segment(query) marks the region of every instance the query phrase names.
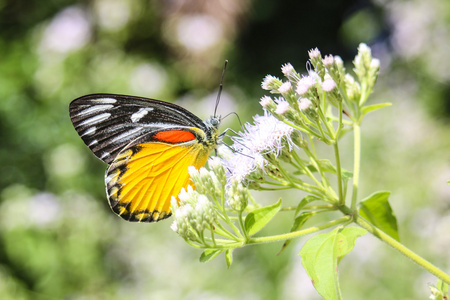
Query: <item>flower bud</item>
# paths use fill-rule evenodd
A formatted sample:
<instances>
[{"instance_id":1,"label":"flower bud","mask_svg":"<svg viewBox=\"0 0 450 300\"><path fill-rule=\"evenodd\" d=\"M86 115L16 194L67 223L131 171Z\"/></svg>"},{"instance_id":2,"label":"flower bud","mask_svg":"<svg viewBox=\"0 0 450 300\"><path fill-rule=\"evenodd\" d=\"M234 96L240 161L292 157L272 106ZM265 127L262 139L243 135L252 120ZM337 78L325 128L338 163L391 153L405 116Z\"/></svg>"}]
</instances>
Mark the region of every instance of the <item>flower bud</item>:
<instances>
[{"instance_id":1,"label":"flower bud","mask_svg":"<svg viewBox=\"0 0 450 300\"><path fill-rule=\"evenodd\" d=\"M305 95L315 86L316 82L315 78L312 76L305 76L301 78L297 85L296 91L298 95L303 96Z\"/></svg>"},{"instance_id":2,"label":"flower bud","mask_svg":"<svg viewBox=\"0 0 450 300\"><path fill-rule=\"evenodd\" d=\"M263 96L260 100L260 102L259 102L264 109L270 112L272 112L276 109L276 105L272 98L268 96Z\"/></svg>"},{"instance_id":3,"label":"flower bud","mask_svg":"<svg viewBox=\"0 0 450 300\"><path fill-rule=\"evenodd\" d=\"M336 87L336 84L334 80L330 78L326 78L322 83L322 88L325 92L329 92L333 91Z\"/></svg>"},{"instance_id":4,"label":"flower bud","mask_svg":"<svg viewBox=\"0 0 450 300\"><path fill-rule=\"evenodd\" d=\"M263 80L261 84L261 87L265 90L269 90L273 93L277 93L278 90L282 84L282 81L278 78L271 75L267 75Z\"/></svg>"},{"instance_id":5,"label":"flower bud","mask_svg":"<svg viewBox=\"0 0 450 300\"><path fill-rule=\"evenodd\" d=\"M232 180L231 184L227 192L228 192L228 204L232 210L239 212L240 212L244 211L248 203L248 192L241 183L236 180Z\"/></svg>"},{"instance_id":6,"label":"flower bud","mask_svg":"<svg viewBox=\"0 0 450 300\"><path fill-rule=\"evenodd\" d=\"M197 200L197 204L196 205L194 215L194 219L190 221L192 226L199 233L205 229L212 228L214 223L217 222L217 216L213 205L206 196L200 195Z\"/></svg>"},{"instance_id":7,"label":"flower bud","mask_svg":"<svg viewBox=\"0 0 450 300\"><path fill-rule=\"evenodd\" d=\"M215 156L216 157L211 157L209 160L209 166L214 173L219 184L218 188L222 189L226 184L227 182L226 173L221 159L220 158Z\"/></svg>"},{"instance_id":8,"label":"flower bud","mask_svg":"<svg viewBox=\"0 0 450 300\"><path fill-rule=\"evenodd\" d=\"M187 204L178 208L178 209L174 211L174 221L172 225L171 224L171 229L178 233L182 238L187 239L194 239L195 241L195 236L191 231L190 225L190 221L189 221L191 214L192 216L193 209L191 205Z\"/></svg>"}]
</instances>

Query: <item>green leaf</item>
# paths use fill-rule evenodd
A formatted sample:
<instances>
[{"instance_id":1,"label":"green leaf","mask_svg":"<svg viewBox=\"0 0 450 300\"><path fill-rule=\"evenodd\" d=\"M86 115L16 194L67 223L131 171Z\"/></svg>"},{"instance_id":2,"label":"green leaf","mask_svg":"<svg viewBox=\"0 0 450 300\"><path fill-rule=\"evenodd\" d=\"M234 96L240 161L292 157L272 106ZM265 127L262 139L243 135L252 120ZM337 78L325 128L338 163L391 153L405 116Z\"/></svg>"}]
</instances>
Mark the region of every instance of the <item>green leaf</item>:
<instances>
[{"instance_id":1,"label":"green leaf","mask_svg":"<svg viewBox=\"0 0 450 300\"><path fill-rule=\"evenodd\" d=\"M341 294L338 279L338 264L341 259L353 249L357 237L365 234L367 230L357 227L347 227L349 228L336 229L331 232L316 235L306 242L300 252L302 259L302 263L312 282L317 291L323 298L332 300L337 299L341 299Z\"/></svg>"},{"instance_id":2,"label":"green leaf","mask_svg":"<svg viewBox=\"0 0 450 300\"><path fill-rule=\"evenodd\" d=\"M311 217L317 213L314 212L303 212L297 217L296 217L292 226L290 232L292 232L300 230L306 221ZM292 239L289 239L285 241L277 255L281 254L282 251L291 243ZM316 200L315 198L313 201ZM315 196L310 196L313 197Z\"/></svg>"},{"instance_id":3,"label":"green leaf","mask_svg":"<svg viewBox=\"0 0 450 300\"><path fill-rule=\"evenodd\" d=\"M351 131L354 128L350 127L345 127L343 128L342 128L339 134L338 139L341 139L346 133Z\"/></svg>"},{"instance_id":4,"label":"green leaf","mask_svg":"<svg viewBox=\"0 0 450 300\"><path fill-rule=\"evenodd\" d=\"M227 266L229 269L232 263L233 258L232 253L233 249L227 249L225 253L225 258L226 260Z\"/></svg>"},{"instance_id":5,"label":"green leaf","mask_svg":"<svg viewBox=\"0 0 450 300\"><path fill-rule=\"evenodd\" d=\"M347 182L349 179L353 178L353 173L349 171L342 168L341 171L341 173L343 181Z\"/></svg>"},{"instance_id":6,"label":"green leaf","mask_svg":"<svg viewBox=\"0 0 450 300\"><path fill-rule=\"evenodd\" d=\"M200 257L200 262L208 262L216 257L225 250L223 249L208 249L204 250Z\"/></svg>"},{"instance_id":7,"label":"green leaf","mask_svg":"<svg viewBox=\"0 0 450 300\"><path fill-rule=\"evenodd\" d=\"M295 213L295 215L296 217L303 207L304 207L308 204L314 201L321 200L321 199L315 196L311 195L307 195L301 200L297 207Z\"/></svg>"},{"instance_id":8,"label":"green leaf","mask_svg":"<svg viewBox=\"0 0 450 300\"><path fill-rule=\"evenodd\" d=\"M390 106L393 104L388 102L387 103L383 103L370 105L365 106L361 108L362 114L363 115L365 115L370 112L384 107Z\"/></svg>"},{"instance_id":9,"label":"green leaf","mask_svg":"<svg viewBox=\"0 0 450 300\"><path fill-rule=\"evenodd\" d=\"M244 225L248 235L252 235L256 233L262 229L277 213L280 209L282 203L281 198L274 204L269 206L255 209L246 216Z\"/></svg>"},{"instance_id":10,"label":"green leaf","mask_svg":"<svg viewBox=\"0 0 450 300\"><path fill-rule=\"evenodd\" d=\"M335 173L336 172L335 168L331 163L329 160L322 159L324 160L317 160L317 163L320 169L325 172ZM310 164L306 167L312 172L318 172L317 168L314 165Z\"/></svg>"},{"instance_id":11,"label":"green leaf","mask_svg":"<svg viewBox=\"0 0 450 300\"><path fill-rule=\"evenodd\" d=\"M354 248L356 241L357 238L366 234L367 232L366 230L360 227L356 227L352 226L353 227L347 227L343 229L339 232L338 247L338 254L339 260L343 258L346 255Z\"/></svg>"},{"instance_id":12,"label":"green leaf","mask_svg":"<svg viewBox=\"0 0 450 300\"><path fill-rule=\"evenodd\" d=\"M359 213L363 218L367 219L370 223L386 233L399 242L399 237L396 217L388 201L388 198L391 192L383 191L380 192L376 192L363 200L360 204Z\"/></svg>"}]
</instances>

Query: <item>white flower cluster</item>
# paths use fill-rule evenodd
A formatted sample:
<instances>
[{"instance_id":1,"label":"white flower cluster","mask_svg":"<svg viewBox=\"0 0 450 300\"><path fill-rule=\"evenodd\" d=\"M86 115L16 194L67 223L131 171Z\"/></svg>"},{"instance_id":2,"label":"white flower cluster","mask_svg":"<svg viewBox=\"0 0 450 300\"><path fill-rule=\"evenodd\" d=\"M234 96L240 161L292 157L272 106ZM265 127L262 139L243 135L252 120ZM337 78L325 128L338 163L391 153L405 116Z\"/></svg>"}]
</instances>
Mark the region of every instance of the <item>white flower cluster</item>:
<instances>
[{"instance_id":1,"label":"white flower cluster","mask_svg":"<svg viewBox=\"0 0 450 300\"><path fill-rule=\"evenodd\" d=\"M264 155L273 154L276 158L286 145L290 151L294 144L291 137L295 129L279 120L265 110L264 116L254 116L254 124L245 124L244 132L239 132L237 136L231 138L234 143L232 147L234 151L226 150L223 147L220 149L223 155L225 168L228 172L229 181L235 179L240 182L244 181L250 174L256 171L264 172L264 167L269 163Z\"/></svg>"},{"instance_id":2,"label":"white flower cluster","mask_svg":"<svg viewBox=\"0 0 450 300\"><path fill-rule=\"evenodd\" d=\"M197 240L202 234L205 229L210 229L217 220L217 218L213 204L209 201L208 197L193 190L192 186L189 185L186 191L183 187L178 197L180 201L179 204L174 196L172 199L171 204L173 213L175 216L174 221L171 226L171 229L176 232L185 239Z\"/></svg>"},{"instance_id":3,"label":"white flower cluster","mask_svg":"<svg viewBox=\"0 0 450 300\"><path fill-rule=\"evenodd\" d=\"M174 216L174 220L171 226L172 230L176 232L185 239L200 243L204 242L203 239L205 229L213 232L217 225L220 214L224 212L225 208L225 204L235 212L242 212L247 206L249 198L249 193L246 187L240 182L233 178L228 184L227 180L225 170L220 158L214 157L209 160L210 171L203 167L198 170L194 167L189 167L189 173L197 191L189 184L186 190L183 187L177 198L172 196L171 203L172 212Z\"/></svg>"}]
</instances>

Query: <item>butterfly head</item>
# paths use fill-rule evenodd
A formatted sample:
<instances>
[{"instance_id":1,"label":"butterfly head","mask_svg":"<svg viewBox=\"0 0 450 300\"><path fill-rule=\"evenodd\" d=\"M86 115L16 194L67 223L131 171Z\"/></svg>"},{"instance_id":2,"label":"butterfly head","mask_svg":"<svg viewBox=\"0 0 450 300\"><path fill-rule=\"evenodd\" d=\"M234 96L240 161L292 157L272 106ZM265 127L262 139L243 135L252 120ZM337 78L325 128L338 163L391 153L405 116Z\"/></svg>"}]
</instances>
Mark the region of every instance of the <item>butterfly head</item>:
<instances>
[{"instance_id":1,"label":"butterfly head","mask_svg":"<svg viewBox=\"0 0 450 300\"><path fill-rule=\"evenodd\" d=\"M210 143L212 145L216 145L219 141L219 133L218 128L220 124L221 120L221 116L211 116L210 118L205 120L204 123L207 129L206 131L207 137L205 141Z\"/></svg>"}]
</instances>

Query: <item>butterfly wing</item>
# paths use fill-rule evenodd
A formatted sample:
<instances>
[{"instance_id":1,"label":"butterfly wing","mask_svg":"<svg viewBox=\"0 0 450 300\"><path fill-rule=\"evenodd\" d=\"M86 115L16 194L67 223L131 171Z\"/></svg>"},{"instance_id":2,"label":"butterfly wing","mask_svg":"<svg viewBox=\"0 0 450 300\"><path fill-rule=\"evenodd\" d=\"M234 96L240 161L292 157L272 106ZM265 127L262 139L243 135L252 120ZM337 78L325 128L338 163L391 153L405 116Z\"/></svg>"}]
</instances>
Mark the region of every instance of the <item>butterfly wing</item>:
<instances>
[{"instance_id":1,"label":"butterfly wing","mask_svg":"<svg viewBox=\"0 0 450 300\"><path fill-rule=\"evenodd\" d=\"M145 136L149 133L175 126L200 128L204 132L208 130L202 120L197 117L185 109L177 105L157 100L125 95L105 94L92 94L75 99L70 103L69 110L72 122L76 130L86 144L97 157L106 163L110 164L121 150L122 150L132 142L137 141L139 137Z\"/></svg>"},{"instance_id":2,"label":"butterfly wing","mask_svg":"<svg viewBox=\"0 0 450 300\"><path fill-rule=\"evenodd\" d=\"M152 99L123 95L95 94L85 96L72 101L69 108L71 119L75 128L85 143L97 157L110 165L105 176L106 189L109 202L113 211L128 221L151 222L161 220L170 216L170 203L172 195L177 195L182 187L187 187L190 179L188 172L188 166L203 167L208 156L216 145L218 137L217 129L207 125L192 113L176 105Z\"/></svg>"},{"instance_id":3,"label":"butterfly wing","mask_svg":"<svg viewBox=\"0 0 450 300\"><path fill-rule=\"evenodd\" d=\"M120 216L128 221L149 222L159 221L170 216L170 206L171 196L179 193L182 187L187 187L190 179L188 172L188 166L194 166L198 168L204 166L210 151L197 141L192 141L179 144L174 144L158 142L144 143L132 146L119 153L107 171L105 179L108 198L112 209ZM184 135L180 130L174 134Z\"/></svg>"}]
</instances>

